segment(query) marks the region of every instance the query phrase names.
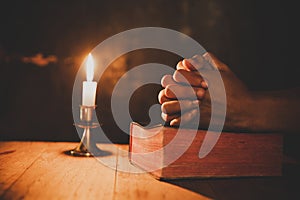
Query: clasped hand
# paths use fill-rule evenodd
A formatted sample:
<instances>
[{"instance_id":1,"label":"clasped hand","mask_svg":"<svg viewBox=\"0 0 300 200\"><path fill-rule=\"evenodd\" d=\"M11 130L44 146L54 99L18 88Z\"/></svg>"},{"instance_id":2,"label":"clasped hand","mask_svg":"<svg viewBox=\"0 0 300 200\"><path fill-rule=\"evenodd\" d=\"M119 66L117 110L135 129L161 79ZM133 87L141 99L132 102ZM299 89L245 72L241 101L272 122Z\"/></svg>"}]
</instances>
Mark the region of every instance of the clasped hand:
<instances>
[{"instance_id":1,"label":"clasped hand","mask_svg":"<svg viewBox=\"0 0 300 200\"><path fill-rule=\"evenodd\" d=\"M211 100L208 89L212 87L218 91L220 84L224 84L226 91L227 103L222 101L218 98L214 99L216 105L225 104L225 108L230 105L230 109L227 109L227 114L225 126L228 128L239 126L236 116L244 110L239 106L242 99L245 104L250 97L250 94L244 85L230 70L227 66L210 53L206 53L203 55L197 55L189 59L185 59L179 62L173 75L166 75L162 78L161 83L164 89L160 91L158 98L161 105L162 119L172 126L187 125L198 126L198 128L207 128L210 122L211 112ZM222 83L216 79L216 72L220 73ZM201 112L200 119L196 117L200 109ZM206 79L200 73L204 71ZM219 115L220 119L222 114L220 111ZM214 117L218 117L218 113Z\"/></svg>"}]
</instances>

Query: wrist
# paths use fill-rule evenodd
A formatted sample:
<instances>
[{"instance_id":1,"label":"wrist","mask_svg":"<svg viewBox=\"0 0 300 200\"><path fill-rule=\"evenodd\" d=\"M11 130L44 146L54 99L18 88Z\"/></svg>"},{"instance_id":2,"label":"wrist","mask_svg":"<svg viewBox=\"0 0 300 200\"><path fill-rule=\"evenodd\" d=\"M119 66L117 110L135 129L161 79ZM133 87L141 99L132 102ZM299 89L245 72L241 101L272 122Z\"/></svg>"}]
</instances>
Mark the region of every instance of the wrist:
<instances>
[{"instance_id":1,"label":"wrist","mask_svg":"<svg viewBox=\"0 0 300 200\"><path fill-rule=\"evenodd\" d=\"M252 92L250 92L250 93L247 105L244 108L245 115L245 119L244 120L246 121L247 127L250 130L248 131L255 132L263 130L262 125L265 124L263 115L262 111L261 106L264 101L264 96L258 93Z\"/></svg>"},{"instance_id":2,"label":"wrist","mask_svg":"<svg viewBox=\"0 0 300 200\"><path fill-rule=\"evenodd\" d=\"M247 107L245 108L246 110L248 122L249 130L255 132L262 132L278 130L280 129L280 122L278 122L278 117L276 114L275 110L278 105L279 101L278 99L265 93L259 92L252 92L249 99L249 103Z\"/></svg>"},{"instance_id":3,"label":"wrist","mask_svg":"<svg viewBox=\"0 0 300 200\"><path fill-rule=\"evenodd\" d=\"M231 98L235 100L234 101L230 100L232 101L227 100L227 108L225 122L224 127L224 131L250 132L254 131L253 128L254 126L255 128L253 120L255 120L255 113L253 112L255 105L253 104L256 104L254 94L248 92L235 98Z\"/></svg>"}]
</instances>

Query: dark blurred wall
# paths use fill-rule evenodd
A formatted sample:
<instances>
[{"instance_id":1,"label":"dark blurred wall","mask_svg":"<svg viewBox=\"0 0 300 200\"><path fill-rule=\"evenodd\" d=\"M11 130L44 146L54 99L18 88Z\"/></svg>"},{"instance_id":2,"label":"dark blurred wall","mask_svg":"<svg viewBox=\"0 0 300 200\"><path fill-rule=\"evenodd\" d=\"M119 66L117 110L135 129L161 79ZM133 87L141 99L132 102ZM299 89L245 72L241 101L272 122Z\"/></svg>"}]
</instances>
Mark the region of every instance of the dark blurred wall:
<instances>
[{"instance_id":1,"label":"dark blurred wall","mask_svg":"<svg viewBox=\"0 0 300 200\"><path fill-rule=\"evenodd\" d=\"M72 88L76 73L85 56L90 51L102 41L115 34L128 29L146 26L155 26L168 28L180 31L194 38L209 51L215 54L232 68L235 73L253 90L281 89L299 86L297 55L293 47L297 47L294 30L298 23L294 5L288 1L276 0L272 1L206 0L192 0L112 1L29 1L13 1L1 2L0 11L1 30L0 35L0 70L1 80L0 90L1 94L0 103L0 140L12 139L25 140L79 140L73 125L71 103ZM99 117L104 123L104 128L113 140L119 142L127 142L129 138L116 127L110 114L109 104L111 88L122 74L133 67L148 62L157 62L173 66L182 58L172 54L155 50L141 50L125 55L110 66L104 78L98 83L101 88L98 92L97 102L100 109ZM156 102L159 86L145 86L136 93L133 100L135 106L131 106L131 114L136 121L147 122L148 118L147 109ZM22 61L22 57L31 56L40 53L46 57L52 54L58 59L54 62L42 67Z\"/></svg>"}]
</instances>

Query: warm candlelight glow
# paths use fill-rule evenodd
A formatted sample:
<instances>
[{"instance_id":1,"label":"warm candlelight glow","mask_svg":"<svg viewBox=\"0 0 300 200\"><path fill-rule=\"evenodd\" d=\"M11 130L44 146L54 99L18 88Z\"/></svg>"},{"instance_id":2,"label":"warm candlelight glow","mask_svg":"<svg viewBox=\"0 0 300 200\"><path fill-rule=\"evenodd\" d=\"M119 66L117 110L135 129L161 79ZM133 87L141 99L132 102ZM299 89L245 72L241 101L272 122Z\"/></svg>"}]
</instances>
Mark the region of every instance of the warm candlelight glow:
<instances>
[{"instance_id":1,"label":"warm candlelight glow","mask_svg":"<svg viewBox=\"0 0 300 200\"><path fill-rule=\"evenodd\" d=\"M91 81L93 80L94 72L94 63L93 58L91 54L90 52L87 58L86 71L86 75L87 81Z\"/></svg>"}]
</instances>

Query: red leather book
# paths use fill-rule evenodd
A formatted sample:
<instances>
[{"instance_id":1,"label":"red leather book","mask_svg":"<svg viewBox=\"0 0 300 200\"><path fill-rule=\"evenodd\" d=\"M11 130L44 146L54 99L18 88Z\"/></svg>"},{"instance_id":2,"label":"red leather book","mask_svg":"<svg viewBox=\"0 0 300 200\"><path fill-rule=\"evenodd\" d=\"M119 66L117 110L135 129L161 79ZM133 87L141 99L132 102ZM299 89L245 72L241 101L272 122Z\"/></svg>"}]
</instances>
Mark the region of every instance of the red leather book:
<instances>
[{"instance_id":1,"label":"red leather book","mask_svg":"<svg viewBox=\"0 0 300 200\"><path fill-rule=\"evenodd\" d=\"M136 123L131 123L129 157L131 163L147 171L157 178L162 179L197 178L220 177L241 177L264 176L282 176L282 151L283 137L281 134L259 133L236 133L222 132L215 145L209 153L203 158L199 158L199 152L206 134L213 134L204 130L180 129L180 134L177 128L158 126L150 128L145 128Z\"/></svg>"}]
</instances>

